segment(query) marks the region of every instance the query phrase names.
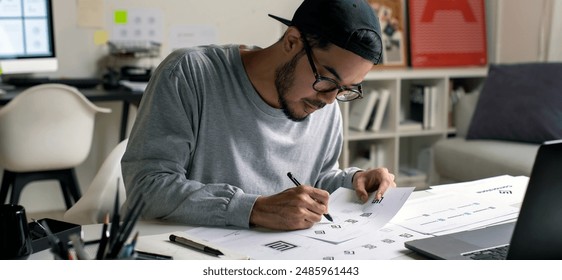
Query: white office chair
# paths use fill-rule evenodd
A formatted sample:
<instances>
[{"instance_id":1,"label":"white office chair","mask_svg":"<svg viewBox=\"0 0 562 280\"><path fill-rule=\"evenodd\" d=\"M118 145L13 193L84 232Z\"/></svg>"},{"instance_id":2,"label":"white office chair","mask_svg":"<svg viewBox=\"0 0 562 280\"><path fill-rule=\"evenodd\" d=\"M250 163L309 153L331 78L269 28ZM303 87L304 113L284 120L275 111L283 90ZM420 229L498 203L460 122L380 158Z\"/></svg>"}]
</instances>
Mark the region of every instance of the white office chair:
<instances>
[{"instance_id":1,"label":"white office chair","mask_svg":"<svg viewBox=\"0 0 562 280\"><path fill-rule=\"evenodd\" d=\"M117 191L119 192L119 207L124 203L126 196L125 189L123 183L120 161L125 151L128 140L126 139L116 146L107 157L98 171L92 182L82 197L69 209L64 213L63 220L68 222L82 225L99 223L103 222L106 214L113 215L114 204Z\"/></svg>"},{"instance_id":2,"label":"white office chair","mask_svg":"<svg viewBox=\"0 0 562 280\"><path fill-rule=\"evenodd\" d=\"M82 196L75 174L74 168L82 163L89 154L91 147L96 113L110 113L110 109L97 107L88 100L75 87L59 84L44 84L32 87L20 93L10 102L0 110L0 166L4 171L0 193L0 202L4 204L11 186L9 203L18 204L21 192L26 185L33 181L55 179L60 182L67 209Z\"/></svg>"}]
</instances>

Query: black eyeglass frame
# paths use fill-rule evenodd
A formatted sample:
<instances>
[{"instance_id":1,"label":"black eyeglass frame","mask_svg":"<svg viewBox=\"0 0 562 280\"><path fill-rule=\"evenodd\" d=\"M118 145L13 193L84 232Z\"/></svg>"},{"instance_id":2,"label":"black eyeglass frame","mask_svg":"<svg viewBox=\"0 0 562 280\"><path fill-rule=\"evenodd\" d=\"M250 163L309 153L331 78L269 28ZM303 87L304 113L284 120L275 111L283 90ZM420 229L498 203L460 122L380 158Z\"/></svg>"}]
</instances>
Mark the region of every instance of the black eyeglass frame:
<instances>
[{"instance_id":1,"label":"black eyeglass frame","mask_svg":"<svg viewBox=\"0 0 562 280\"><path fill-rule=\"evenodd\" d=\"M315 77L315 80L312 86L314 90L320 93L326 93L338 90L336 97L337 101L347 102L363 98L362 84L355 85L357 86L357 88L353 88L342 86L335 80L331 78L320 75L318 72L312 57L312 50L303 33L302 39L306 55ZM332 83L335 87L328 89L317 89L318 83L325 81ZM343 92L345 94L340 94Z\"/></svg>"}]
</instances>

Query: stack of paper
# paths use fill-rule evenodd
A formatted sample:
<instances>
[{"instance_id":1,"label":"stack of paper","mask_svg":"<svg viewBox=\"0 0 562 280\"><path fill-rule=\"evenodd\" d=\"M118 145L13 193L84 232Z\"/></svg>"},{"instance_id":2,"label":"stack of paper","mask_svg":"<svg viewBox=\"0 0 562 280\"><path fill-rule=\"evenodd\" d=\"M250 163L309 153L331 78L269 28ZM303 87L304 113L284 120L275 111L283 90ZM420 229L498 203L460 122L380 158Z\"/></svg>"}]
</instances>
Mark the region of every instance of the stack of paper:
<instances>
[{"instance_id":1,"label":"stack of paper","mask_svg":"<svg viewBox=\"0 0 562 280\"><path fill-rule=\"evenodd\" d=\"M427 191L433 195L408 201L401 211L393 218L392 223L425 235L440 235L472 229L515 220L519 212L519 205L522 201L529 177L522 176L516 177L506 175L464 183L436 186Z\"/></svg>"},{"instance_id":2,"label":"stack of paper","mask_svg":"<svg viewBox=\"0 0 562 280\"><path fill-rule=\"evenodd\" d=\"M413 187L390 188L380 201L374 199L374 193L366 203L358 202L354 191L346 188L339 188L330 197L330 212L335 222L324 221L319 223L307 230L284 232L264 230L228 229L200 227L186 232L187 234L219 246L248 256L253 259L319 259L375 259L381 257L399 256L403 255L403 241L420 235L408 229L392 227L384 228L407 200L414 189ZM373 250L382 252L375 254Z\"/></svg>"}]
</instances>

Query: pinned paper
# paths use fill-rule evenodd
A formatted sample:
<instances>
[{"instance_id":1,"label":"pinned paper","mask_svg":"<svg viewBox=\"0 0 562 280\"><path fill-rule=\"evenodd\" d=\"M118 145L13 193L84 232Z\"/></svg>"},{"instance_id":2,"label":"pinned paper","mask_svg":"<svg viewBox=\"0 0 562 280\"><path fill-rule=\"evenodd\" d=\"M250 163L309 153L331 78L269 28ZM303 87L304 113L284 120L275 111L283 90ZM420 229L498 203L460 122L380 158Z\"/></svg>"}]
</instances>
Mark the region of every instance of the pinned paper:
<instances>
[{"instance_id":1,"label":"pinned paper","mask_svg":"<svg viewBox=\"0 0 562 280\"><path fill-rule=\"evenodd\" d=\"M105 45L108 41L109 36L107 31L105 30L96 30L94 34L94 44L97 45Z\"/></svg>"},{"instance_id":2,"label":"pinned paper","mask_svg":"<svg viewBox=\"0 0 562 280\"><path fill-rule=\"evenodd\" d=\"M103 0L77 0L77 23L79 27L103 28L104 20L104 15Z\"/></svg>"},{"instance_id":3,"label":"pinned paper","mask_svg":"<svg viewBox=\"0 0 562 280\"><path fill-rule=\"evenodd\" d=\"M169 42L171 51L180 48L196 46L203 45L216 44L218 41L217 37L217 33L216 27L209 25L175 25L170 28L170 38Z\"/></svg>"},{"instance_id":4,"label":"pinned paper","mask_svg":"<svg viewBox=\"0 0 562 280\"><path fill-rule=\"evenodd\" d=\"M162 12L157 9L130 9L126 10L114 10L114 20L111 33L110 41L146 41L160 43L162 42L163 24L162 25L163 19Z\"/></svg>"},{"instance_id":5,"label":"pinned paper","mask_svg":"<svg viewBox=\"0 0 562 280\"><path fill-rule=\"evenodd\" d=\"M127 24L127 11L123 10L116 10L114 14L114 23L117 24Z\"/></svg>"}]
</instances>

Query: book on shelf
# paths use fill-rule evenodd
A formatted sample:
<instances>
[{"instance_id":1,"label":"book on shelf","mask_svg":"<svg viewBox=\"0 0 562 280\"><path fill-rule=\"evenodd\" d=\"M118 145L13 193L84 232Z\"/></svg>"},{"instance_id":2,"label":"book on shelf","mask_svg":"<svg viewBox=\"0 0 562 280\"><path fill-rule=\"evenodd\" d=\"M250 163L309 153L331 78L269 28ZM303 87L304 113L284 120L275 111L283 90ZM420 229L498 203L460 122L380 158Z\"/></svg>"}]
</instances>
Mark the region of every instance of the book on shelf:
<instances>
[{"instance_id":1,"label":"book on shelf","mask_svg":"<svg viewBox=\"0 0 562 280\"><path fill-rule=\"evenodd\" d=\"M372 168L376 168L381 166L385 166L384 161L384 154L385 156L384 145L381 143L373 143L369 145L369 150L359 153L356 158L352 161L351 166L360 168L366 170Z\"/></svg>"},{"instance_id":2,"label":"book on shelf","mask_svg":"<svg viewBox=\"0 0 562 280\"><path fill-rule=\"evenodd\" d=\"M381 167L386 166L385 161L385 152L384 145L381 143L377 143L379 144L373 144L371 151L371 154L374 160L374 166L377 167Z\"/></svg>"},{"instance_id":3,"label":"book on shelf","mask_svg":"<svg viewBox=\"0 0 562 280\"><path fill-rule=\"evenodd\" d=\"M424 116L425 92L425 87L422 85L411 85L409 93L409 119L420 123L424 123Z\"/></svg>"},{"instance_id":4,"label":"book on shelf","mask_svg":"<svg viewBox=\"0 0 562 280\"><path fill-rule=\"evenodd\" d=\"M437 89L435 86L419 85L412 85L409 92L410 112L409 119L413 121L421 123L423 129L430 129L436 126L436 117L437 95Z\"/></svg>"},{"instance_id":5,"label":"book on shelf","mask_svg":"<svg viewBox=\"0 0 562 280\"><path fill-rule=\"evenodd\" d=\"M418 169L412 167L406 166L401 166L400 165L398 174L397 183L402 184L406 184L411 185L409 184L418 185L415 187L421 187L425 186L426 183L428 178L426 173Z\"/></svg>"},{"instance_id":6,"label":"book on shelf","mask_svg":"<svg viewBox=\"0 0 562 280\"><path fill-rule=\"evenodd\" d=\"M437 91L437 87L435 86L431 86L430 89L430 95L429 110L428 114L429 118L429 124L428 129L431 129L436 127L437 123L437 102L438 98Z\"/></svg>"},{"instance_id":7,"label":"book on shelf","mask_svg":"<svg viewBox=\"0 0 562 280\"><path fill-rule=\"evenodd\" d=\"M431 87L427 86L424 86L423 89L424 93L423 96L424 100L423 105L423 125L424 129L429 129L430 127L430 116L432 108L431 107Z\"/></svg>"},{"instance_id":8,"label":"book on shelf","mask_svg":"<svg viewBox=\"0 0 562 280\"><path fill-rule=\"evenodd\" d=\"M380 90L379 95L379 99L375 107L374 112L375 113L374 120L372 126L370 126L370 130L374 132L376 132L380 131L383 119L385 115L388 105L388 103L390 92L388 89L384 88Z\"/></svg>"},{"instance_id":9,"label":"book on shelf","mask_svg":"<svg viewBox=\"0 0 562 280\"><path fill-rule=\"evenodd\" d=\"M377 90L373 90L365 93L363 99L352 102L349 117L349 127L356 130L361 131L365 131L367 128L372 117L373 109L375 106L378 99L379 94Z\"/></svg>"}]
</instances>

